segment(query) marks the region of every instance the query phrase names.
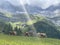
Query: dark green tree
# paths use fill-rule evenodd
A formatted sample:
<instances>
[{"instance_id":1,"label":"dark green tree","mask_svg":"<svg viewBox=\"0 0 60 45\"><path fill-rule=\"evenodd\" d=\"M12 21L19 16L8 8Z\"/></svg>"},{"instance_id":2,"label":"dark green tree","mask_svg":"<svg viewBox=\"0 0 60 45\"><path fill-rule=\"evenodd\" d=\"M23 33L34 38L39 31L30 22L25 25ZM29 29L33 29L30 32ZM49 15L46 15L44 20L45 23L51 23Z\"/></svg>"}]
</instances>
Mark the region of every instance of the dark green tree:
<instances>
[{"instance_id":1,"label":"dark green tree","mask_svg":"<svg viewBox=\"0 0 60 45\"><path fill-rule=\"evenodd\" d=\"M10 23L6 25L5 24L4 31L5 34L9 34L10 31L13 31L13 28Z\"/></svg>"},{"instance_id":2,"label":"dark green tree","mask_svg":"<svg viewBox=\"0 0 60 45\"><path fill-rule=\"evenodd\" d=\"M14 29L14 31L17 31L18 29L17 25Z\"/></svg>"},{"instance_id":3,"label":"dark green tree","mask_svg":"<svg viewBox=\"0 0 60 45\"><path fill-rule=\"evenodd\" d=\"M22 35L22 32L20 28L16 31L19 33L16 34L21 35Z\"/></svg>"},{"instance_id":4,"label":"dark green tree","mask_svg":"<svg viewBox=\"0 0 60 45\"><path fill-rule=\"evenodd\" d=\"M17 35L22 35L22 33L21 29L16 26L14 30L17 32Z\"/></svg>"}]
</instances>

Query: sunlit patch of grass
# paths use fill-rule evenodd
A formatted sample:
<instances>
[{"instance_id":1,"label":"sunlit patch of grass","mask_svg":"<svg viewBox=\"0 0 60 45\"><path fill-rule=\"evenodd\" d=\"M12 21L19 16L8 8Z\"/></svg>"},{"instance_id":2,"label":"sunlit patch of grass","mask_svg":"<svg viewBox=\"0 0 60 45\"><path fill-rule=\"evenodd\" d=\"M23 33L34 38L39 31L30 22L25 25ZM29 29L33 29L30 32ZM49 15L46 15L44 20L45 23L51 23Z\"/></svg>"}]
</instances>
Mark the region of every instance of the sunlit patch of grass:
<instances>
[{"instance_id":1,"label":"sunlit patch of grass","mask_svg":"<svg viewBox=\"0 0 60 45\"><path fill-rule=\"evenodd\" d=\"M17 26L18 28L21 27L22 22L16 22L12 23L14 22L9 22L12 26L13 28Z\"/></svg>"},{"instance_id":2,"label":"sunlit patch of grass","mask_svg":"<svg viewBox=\"0 0 60 45\"><path fill-rule=\"evenodd\" d=\"M8 13L6 14L5 15L5 16L11 18L12 16L12 14Z\"/></svg>"},{"instance_id":3,"label":"sunlit patch of grass","mask_svg":"<svg viewBox=\"0 0 60 45\"><path fill-rule=\"evenodd\" d=\"M31 25L37 21L34 20L30 20L26 22L26 24Z\"/></svg>"},{"instance_id":4,"label":"sunlit patch of grass","mask_svg":"<svg viewBox=\"0 0 60 45\"><path fill-rule=\"evenodd\" d=\"M13 14L9 12L2 10L0 10L0 11L4 17L12 18Z\"/></svg>"}]
</instances>

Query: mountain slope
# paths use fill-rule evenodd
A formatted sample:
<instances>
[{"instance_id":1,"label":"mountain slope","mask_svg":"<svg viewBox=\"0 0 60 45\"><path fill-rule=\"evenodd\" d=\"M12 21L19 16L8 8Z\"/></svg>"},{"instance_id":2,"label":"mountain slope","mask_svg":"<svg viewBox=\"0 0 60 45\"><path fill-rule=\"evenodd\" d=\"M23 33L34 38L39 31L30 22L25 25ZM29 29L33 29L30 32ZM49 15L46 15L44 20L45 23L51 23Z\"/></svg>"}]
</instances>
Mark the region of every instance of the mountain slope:
<instances>
[{"instance_id":1,"label":"mountain slope","mask_svg":"<svg viewBox=\"0 0 60 45\"><path fill-rule=\"evenodd\" d=\"M45 9L49 11L54 11L58 9L59 11L60 9L60 3L57 5L52 5Z\"/></svg>"},{"instance_id":2,"label":"mountain slope","mask_svg":"<svg viewBox=\"0 0 60 45\"><path fill-rule=\"evenodd\" d=\"M40 32L48 34L47 35L47 37L56 38L60 38L60 31L58 31L56 26L51 22L46 20L42 21L39 21L35 23L34 24L35 27L37 32Z\"/></svg>"}]
</instances>

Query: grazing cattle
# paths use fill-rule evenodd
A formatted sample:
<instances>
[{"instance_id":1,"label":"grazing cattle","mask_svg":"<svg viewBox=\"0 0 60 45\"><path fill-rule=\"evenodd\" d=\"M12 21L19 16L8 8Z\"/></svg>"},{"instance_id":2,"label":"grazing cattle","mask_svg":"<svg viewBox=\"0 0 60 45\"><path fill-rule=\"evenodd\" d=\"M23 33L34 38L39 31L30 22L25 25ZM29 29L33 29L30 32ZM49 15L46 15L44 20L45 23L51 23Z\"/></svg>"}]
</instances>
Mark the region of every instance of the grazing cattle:
<instances>
[{"instance_id":1,"label":"grazing cattle","mask_svg":"<svg viewBox=\"0 0 60 45\"><path fill-rule=\"evenodd\" d=\"M40 33L41 37L43 38L47 37L46 33Z\"/></svg>"},{"instance_id":2,"label":"grazing cattle","mask_svg":"<svg viewBox=\"0 0 60 45\"><path fill-rule=\"evenodd\" d=\"M17 35L17 32L15 31L10 31L9 34L12 35Z\"/></svg>"},{"instance_id":3,"label":"grazing cattle","mask_svg":"<svg viewBox=\"0 0 60 45\"><path fill-rule=\"evenodd\" d=\"M41 38L43 38L47 37L46 33L37 33L37 36Z\"/></svg>"},{"instance_id":4,"label":"grazing cattle","mask_svg":"<svg viewBox=\"0 0 60 45\"><path fill-rule=\"evenodd\" d=\"M27 32L25 32L24 35L29 37L30 36L34 36L34 35L40 38L46 38L47 37L46 33L35 33L31 31Z\"/></svg>"},{"instance_id":5,"label":"grazing cattle","mask_svg":"<svg viewBox=\"0 0 60 45\"><path fill-rule=\"evenodd\" d=\"M35 34L33 30L29 30L31 31L25 32L25 36L34 36Z\"/></svg>"},{"instance_id":6,"label":"grazing cattle","mask_svg":"<svg viewBox=\"0 0 60 45\"><path fill-rule=\"evenodd\" d=\"M25 36L29 36L29 32L25 32Z\"/></svg>"}]
</instances>

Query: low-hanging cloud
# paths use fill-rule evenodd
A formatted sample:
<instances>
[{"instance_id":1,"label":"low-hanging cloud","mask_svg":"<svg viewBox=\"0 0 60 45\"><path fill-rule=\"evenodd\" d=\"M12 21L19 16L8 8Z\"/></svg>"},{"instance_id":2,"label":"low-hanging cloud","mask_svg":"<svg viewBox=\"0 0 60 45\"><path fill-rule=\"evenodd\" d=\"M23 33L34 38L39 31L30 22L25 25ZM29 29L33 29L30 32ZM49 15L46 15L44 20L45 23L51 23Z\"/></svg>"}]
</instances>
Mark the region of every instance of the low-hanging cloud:
<instances>
[{"instance_id":1,"label":"low-hanging cloud","mask_svg":"<svg viewBox=\"0 0 60 45\"><path fill-rule=\"evenodd\" d=\"M50 6L51 5L58 5L56 4L60 3L60 0L22 0L25 5L27 3L31 5L39 6L43 8L46 8ZM6 0L8 1L15 5L20 5L22 3L18 2L21 0Z\"/></svg>"}]
</instances>

